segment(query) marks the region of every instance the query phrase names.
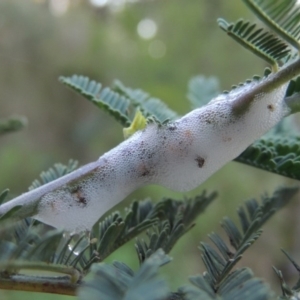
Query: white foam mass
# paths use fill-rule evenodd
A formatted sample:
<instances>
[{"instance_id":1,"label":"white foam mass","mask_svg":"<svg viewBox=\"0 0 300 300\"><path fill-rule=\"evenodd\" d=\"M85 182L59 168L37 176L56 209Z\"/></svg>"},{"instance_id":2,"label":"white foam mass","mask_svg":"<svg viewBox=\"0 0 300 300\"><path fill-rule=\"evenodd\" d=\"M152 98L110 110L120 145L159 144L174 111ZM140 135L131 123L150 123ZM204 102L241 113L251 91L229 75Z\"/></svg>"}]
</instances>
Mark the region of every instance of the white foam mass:
<instances>
[{"instance_id":1,"label":"white foam mass","mask_svg":"<svg viewBox=\"0 0 300 300\"><path fill-rule=\"evenodd\" d=\"M139 131L130 138L102 156L94 163L95 168L85 176L67 183L62 187L43 196L38 207L38 213L35 218L47 224L73 232L89 230L102 215L136 189L146 184L158 184L177 191L188 191L196 187L224 165L236 157L258 138L264 134L282 119L289 112L283 101L287 84L269 93L256 95L255 99L243 113L237 114L233 113L232 105L237 98L248 89L252 88L252 84L239 88L227 95L220 96L213 100L205 106L195 110L174 122L160 126L154 123L148 125L143 131Z\"/></svg>"}]
</instances>

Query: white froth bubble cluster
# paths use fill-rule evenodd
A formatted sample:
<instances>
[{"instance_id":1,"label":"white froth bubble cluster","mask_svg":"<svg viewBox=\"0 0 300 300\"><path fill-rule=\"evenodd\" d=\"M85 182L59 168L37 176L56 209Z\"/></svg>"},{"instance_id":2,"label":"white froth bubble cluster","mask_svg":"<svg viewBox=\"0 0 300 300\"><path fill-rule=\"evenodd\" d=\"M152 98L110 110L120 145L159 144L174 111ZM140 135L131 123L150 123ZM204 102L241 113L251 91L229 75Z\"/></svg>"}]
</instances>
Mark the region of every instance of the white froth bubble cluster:
<instances>
[{"instance_id":1,"label":"white froth bubble cluster","mask_svg":"<svg viewBox=\"0 0 300 300\"><path fill-rule=\"evenodd\" d=\"M99 218L133 191L146 184L157 184L173 190L184 192L194 189L224 165L242 153L248 146L265 133L291 112L285 101L285 95L289 80L295 74L294 65L291 65L291 74L284 79L287 83L278 82L279 78L278 73L259 82L253 82L238 88L228 94L222 94L211 101L207 105L192 111L178 120L162 125L151 123L143 130L138 132L116 147L103 155L96 161L81 167L73 172L26 193L0 206L0 215L3 215L17 206L21 206L16 219L31 216L45 223L58 228L62 228L72 233L84 231L89 231ZM283 71L284 77L288 72Z\"/></svg>"},{"instance_id":2,"label":"white froth bubble cluster","mask_svg":"<svg viewBox=\"0 0 300 300\"><path fill-rule=\"evenodd\" d=\"M289 112L284 100L287 84L268 93L259 93L242 114L236 114L233 109L233 102L248 89L253 88L253 82L228 94L219 96L211 101L208 105L195 110L174 122L160 126L154 123L149 124L144 130L138 132L115 148L101 156L98 161L92 164L88 172L83 171L81 176L70 175L70 179L62 186L42 196L38 208L35 218L47 224L73 232L77 232L90 229L102 215L136 189L147 184L158 184L177 191L188 191L198 186L216 171L243 152L248 146L274 126Z\"/></svg>"}]
</instances>

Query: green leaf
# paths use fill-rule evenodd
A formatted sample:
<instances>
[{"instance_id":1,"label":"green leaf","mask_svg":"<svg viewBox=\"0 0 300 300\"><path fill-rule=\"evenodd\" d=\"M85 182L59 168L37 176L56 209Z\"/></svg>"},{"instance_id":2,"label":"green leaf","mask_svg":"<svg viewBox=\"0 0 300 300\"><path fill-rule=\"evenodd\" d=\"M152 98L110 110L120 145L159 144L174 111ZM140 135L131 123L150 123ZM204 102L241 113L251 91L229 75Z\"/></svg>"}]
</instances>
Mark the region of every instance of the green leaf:
<instances>
[{"instance_id":1,"label":"green leaf","mask_svg":"<svg viewBox=\"0 0 300 300\"><path fill-rule=\"evenodd\" d=\"M41 236L34 246L28 251L24 257L25 260L43 261L52 262L55 260L55 254L59 244L63 237L63 232L59 230L50 230L45 234Z\"/></svg>"},{"instance_id":2,"label":"green leaf","mask_svg":"<svg viewBox=\"0 0 300 300\"><path fill-rule=\"evenodd\" d=\"M100 230L99 237L100 235L99 242L95 246L97 247L97 251L102 259L106 257L115 250L148 228L154 225L158 220L158 215L162 209L161 205L154 205L148 200L137 202L133 202L130 207L126 210L126 214L123 220L119 213L115 213L104 220L98 225Z\"/></svg>"},{"instance_id":3,"label":"green leaf","mask_svg":"<svg viewBox=\"0 0 300 300\"><path fill-rule=\"evenodd\" d=\"M116 241L120 235L120 233L124 230L125 224L122 220L118 220L114 222L105 230L105 231L99 243L98 250L97 252L104 258L112 252L113 251L111 250L115 248Z\"/></svg>"},{"instance_id":4,"label":"green leaf","mask_svg":"<svg viewBox=\"0 0 300 300\"><path fill-rule=\"evenodd\" d=\"M105 300L156 300L166 299L170 292L165 281L158 276L158 270L160 266L170 261L170 259L164 254L162 250L159 250L144 262L138 271L134 273L129 267L122 263L115 262L114 265L102 264L93 264L92 271L93 278L86 280L82 287L79 288L79 299L83 299L96 300L100 299Z\"/></svg>"},{"instance_id":5,"label":"green leaf","mask_svg":"<svg viewBox=\"0 0 300 300\"><path fill-rule=\"evenodd\" d=\"M127 98L113 91L109 88L102 88L101 84L89 79L88 77L74 75L71 77L60 77L59 80L64 84L72 89L77 92L85 98L90 101L98 107L111 115L124 126L130 126L129 109L130 102Z\"/></svg>"},{"instance_id":6,"label":"green leaf","mask_svg":"<svg viewBox=\"0 0 300 300\"><path fill-rule=\"evenodd\" d=\"M12 208L0 217L0 223L4 221L6 221L14 215L18 213L17 212L24 206L20 205L18 205Z\"/></svg>"},{"instance_id":7,"label":"green leaf","mask_svg":"<svg viewBox=\"0 0 300 300\"><path fill-rule=\"evenodd\" d=\"M179 290L183 295L185 300L192 300L196 299L203 300L217 299L215 292L207 282L203 276L190 276L189 278L190 282L195 286L185 286L180 288Z\"/></svg>"},{"instance_id":8,"label":"green leaf","mask_svg":"<svg viewBox=\"0 0 300 300\"><path fill-rule=\"evenodd\" d=\"M285 281L283 275L281 271L274 267L273 268L278 278L279 278L282 292L282 299L297 299L298 295L299 297L300 283L300 267L290 255L289 253L282 249L282 251L288 259L291 262L295 269L298 274L298 281L291 289Z\"/></svg>"},{"instance_id":9,"label":"green leaf","mask_svg":"<svg viewBox=\"0 0 300 300\"><path fill-rule=\"evenodd\" d=\"M69 173L70 173L76 169L78 165L78 162L74 160L70 159L67 165L64 165L60 163L57 163L46 171L44 171L40 174L41 180L34 180L28 190L32 190L52 181L53 181Z\"/></svg>"},{"instance_id":10,"label":"green leaf","mask_svg":"<svg viewBox=\"0 0 300 300\"><path fill-rule=\"evenodd\" d=\"M125 217L123 218L119 212L115 212L104 219L94 226L90 234L90 239L95 242L91 243L87 249L76 251L77 253L68 252L65 247L62 249L67 257L67 261L61 261L69 265L79 264L78 268L85 270L89 269L93 262L101 262L115 250L147 229L151 228L155 231L149 231L149 237L153 233L157 231L157 239L152 237L152 243L147 244L137 249L140 262L142 262L158 249L162 248L168 253L179 238L192 227L195 219L208 205L216 197L216 193L212 193L208 195L204 193L192 199L186 199L182 201L178 201L171 199L166 199L154 205L149 199L138 202L133 202L129 208L125 209ZM57 253L57 256L61 257L61 253Z\"/></svg>"},{"instance_id":11,"label":"green leaf","mask_svg":"<svg viewBox=\"0 0 300 300\"><path fill-rule=\"evenodd\" d=\"M230 91L226 90L222 92L226 94L233 90L237 88L245 86L252 82L257 82L268 77L272 72L272 70L268 67L266 67L264 71L264 72L263 76L258 75L254 75L252 78L248 79L244 82L240 82L240 83L236 85L232 85Z\"/></svg>"},{"instance_id":12,"label":"green leaf","mask_svg":"<svg viewBox=\"0 0 300 300\"><path fill-rule=\"evenodd\" d=\"M300 15L299 4L297 0L244 0L245 4L254 12L259 19L263 22L273 31L280 36L287 42L299 50L300 49L300 45L299 41L300 37L300 26L299 21Z\"/></svg>"},{"instance_id":13,"label":"green leaf","mask_svg":"<svg viewBox=\"0 0 300 300\"><path fill-rule=\"evenodd\" d=\"M252 271L247 268L243 268L235 271L228 276L220 286L216 293L207 283L206 279L202 276L194 276L189 278L193 286L187 286L180 288L180 292L182 292L185 300L213 300L211 299L226 300L240 299L247 300L262 300L273 299L273 294L268 286L259 279L254 277Z\"/></svg>"},{"instance_id":14,"label":"green leaf","mask_svg":"<svg viewBox=\"0 0 300 300\"><path fill-rule=\"evenodd\" d=\"M291 200L298 190L297 188L282 188L274 192L272 196L263 196L260 204L255 200L253 199L246 201L245 206L238 209L238 213L241 225L242 231L235 224L232 220L227 217L222 220L221 225L225 231L232 247L233 247L234 251L230 250L230 249L218 234L214 233L208 236L216 247L218 251L206 243L201 242L200 244L201 256L207 270L206 275L203 277L213 290L217 292L228 278L229 275L233 268L239 261L244 253L258 238L262 232L261 228L265 223L277 211Z\"/></svg>"},{"instance_id":15,"label":"green leaf","mask_svg":"<svg viewBox=\"0 0 300 300\"><path fill-rule=\"evenodd\" d=\"M3 202L5 201L5 199L7 196L9 192L9 189L7 189L3 190L0 194L0 205L4 203Z\"/></svg>"},{"instance_id":16,"label":"green leaf","mask_svg":"<svg viewBox=\"0 0 300 300\"><path fill-rule=\"evenodd\" d=\"M119 81L115 81L112 88L102 88L101 84L89 79L88 77L74 75L71 77L60 77L61 82L77 92L103 110L111 115L124 127L128 127L132 122L138 107L145 117L153 118L160 123L164 123L168 120L173 119L178 116L176 113L167 107L167 105L160 100L149 96L148 94L141 90L137 90L126 87Z\"/></svg>"},{"instance_id":17,"label":"green leaf","mask_svg":"<svg viewBox=\"0 0 300 300\"><path fill-rule=\"evenodd\" d=\"M298 297L298 291L293 291L286 283L283 277L283 275L281 271L274 267L273 268L273 269L275 272L280 281L281 288L282 292L282 297L278 298L281 299L291 299L291 300L299 298Z\"/></svg>"},{"instance_id":18,"label":"green leaf","mask_svg":"<svg viewBox=\"0 0 300 300\"><path fill-rule=\"evenodd\" d=\"M252 271L247 268L243 268L235 271L229 275L219 287L219 293L223 299L233 299L254 300L273 299L274 296L270 289L268 285L267 285L260 279L254 277Z\"/></svg>"},{"instance_id":19,"label":"green leaf","mask_svg":"<svg viewBox=\"0 0 300 300\"><path fill-rule=\"evenodd\" d=\"M163 210L160 212L164 214L161 218L166 219L156 224L152 229L147 231L147 237L150 242L146 242L138 238L135 246L140 262L141 263L158 249L162 249L168 254L182 235L183 235L194 226L194 221L216 197L217 193L212 193L208 195L204 192L203 194L191 199L186 199L182 201L175 201L171 199L165 199L163 202Z\"/></svg>"},{"instance_id":20,"label":"green leaf","mask_svg":"<svg viewBox=\"0 0 300 300\"><path fill-rule=\"evenodd\" d=\"M33 221L26 219L21 221L13 227L7 229L6 232L2 233L2 237L0 243L0 249L4 250L6 251L0 251L0 260L7 260L5 259L27 261L31 260L38 261L42 261L50 263L54 261L56 252L58 245L62 239L62 232L57 230L51 230L46 233L42 232L42 226L38 229L32 226Z\"/></svg>"},{"instance_id":21,"label":"green leaf","mask_svg":"<svg viewBox=\"0 0 300 300\"><path fill-rule=\"evenodd\" d=\"M101 262L114 251L139 234L152 226L158 222L158 216L162 215L163 211L167 209L164 204L160 202L154 205L149 199L140 202L134 201L129 207L125 209L125 217L123 218L119 212L115 212L103 219L99 223L95 224L90 234L90 243L85 243L85 248L80 246L86 238L85 234L80 235L71 250L70 250L66 244L56 253L56 257L59 257L59 262L72 266L76 264L78 269L84 270L88 270L94 262ZM71 245L75 240L70 239L67 244Z\"/></svg>"},{"instance_id":22,"label":"green leaf","mask_svg":"<svg viewBox=\"0 0 300 300\"><path fill-rule=\"evenodd\" d=\"M286 97L288 97L292 96L292 95L300 92L300 76L299 76L294 79L290 81L286 92Z\"/></svg>"},{"instance_id":23,"label":"green leaf","mask_svg":"<svg viewBox=\"0 0 300 300\"><path fill-rule=\"evenodd\" d=\"M288 177L295 179L300 180L300 137L296 136L287 136L283 134L281 135L276 135L264 137L259 140L255 142L244 151L240 156L235 159L235 161L241 162L267 171Z\"/></svg>"},{"instance_id":24,"label":"green leaf","mask_svg":"<svg viewBox=\"0 0 300 300\"><path fill-rule=\"evenodd\" d=\"M140 109L146 117L151 117L158 121L159 123L163 123L169 120L173 120L178 116L177 113L172 110L162 101L160 99L151 97L149 94L140 89L134 89L124 86L118 79L114 83L113 90L128 98L131 102L133 106L141 108Z\"/></svg>"},{"instance_id":25,"label":"green leaf","mask_svg":"<svg viewBox=\"0 0 300 300\"><path fill-rule=\"evenodd\" d=\"M217 96L220 92L219 82L217 78L215 77L211 77L198 76L191 78L188 84L188 92L187 96L191 104L191 109L195 109L207 104L210 100Z\"/></svg>"},{"instance_id":26,"label":"green leaf","mask_svg":"<svg viewBox=\"0 0 300 300\"><path fill-rule=\"evenodd\" d=\"M278 63L282 58L286 57L290 53L290 49L288 49L288 45L281 40L277 37L261 28L257 28L257 25L241 19L234 23L228 23L223 19L218 19L218 24L228 35L234 39L244 47L252 52L256 55L263 59L272 66L274 70L278 70Z\"/></svg>"},{"instance_id":27,"label":"green leaf","mask_svg":"<svg viewBox=\"0 0 300 300\"><path fill-rule=\"evenodd\" d=\"M296 113L300 111L300 76L290 81L289 84L286 94L285 102L287 105L291 110L291 114Z\"/></svg>"},{"instance_id":28,"label":"green leaf","mask_svg":"<svg viewBox=\"0 0 300 300\"><path fill-rule=\"evenodd\" d=\"M27 120L25 117L19 116L13 116L7 119L0 119L0 135L2 135L8 133L9 133L20 130L21 129L27 125Z\"/></svg>"}]
</instances>

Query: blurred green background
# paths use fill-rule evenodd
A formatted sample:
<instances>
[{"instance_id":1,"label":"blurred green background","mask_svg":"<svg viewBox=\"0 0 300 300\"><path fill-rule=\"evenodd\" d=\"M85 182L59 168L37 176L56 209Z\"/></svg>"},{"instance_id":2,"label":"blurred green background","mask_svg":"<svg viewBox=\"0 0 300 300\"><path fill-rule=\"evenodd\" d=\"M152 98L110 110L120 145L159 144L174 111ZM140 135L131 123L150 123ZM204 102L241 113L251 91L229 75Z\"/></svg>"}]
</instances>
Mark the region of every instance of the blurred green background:
<instances>
[{"instance_id":1,"label":"blurred green background","mask_svg":"<svg viewBox=\"0 0 300 300\"><path fill-rule=\"evenodd\" d=\"M231 85L241 82L255 74L262 74L265 64L230 39L218 27L216 19L221 16L232 22L239 18L254 19L241 1L201 0L143 0L139 1L105 0L82 1L78 0L0 0L0 119L12 115L25 115L29 121L27 128L19 132L1 137L0 146L0 190L9 187L13 196L24 192L41 171L47 169L57 162L67 163L69 158L78 159L81 165L92 161L122 141L122 129L115 121L88 102L73 93L58 82L58 77L79 74L87 76L109 86L115 79L120 79L125 85L135 88L140 88L165 101L173 109L183 114L190 110L186 97L188 80L193 76L201 74L208 76L214 75L219 78L222 89L229 89ZM207 240L207 233L214 231L221 233L219 222L225 214L236 220L236 208L243 200L260 195L265 192L271 192L279 185L296 183L284 178L233 162L226 166L197 189L185 194L176 193L157 186L146 187L137 191L118 207L121 211L130 201L147 197L158 200L167 195L179 199L201 193L203 189L219 191L219 197L198 220L196 226L179 242L171 253L174 261L161 270L173 289L187 282L188 276L204 271L197 246L200 240ZM266 226L263 236L248 252L240 264L251 267L257 276L265 278L279 292L271 265L284 268L288 265L280 251L281 246L295 255L299 248L295 239L298 233L297 214L299 208L295 200L290 207L281 212ZM119 260L127 263L133 268L137 268L138 264L133 241L109 257L107 261ZM70 297L1 291L0 298L5 299L66 299ZM295 226L286 223L287 218L292 221Z\"/></svg>"}]
</instances>

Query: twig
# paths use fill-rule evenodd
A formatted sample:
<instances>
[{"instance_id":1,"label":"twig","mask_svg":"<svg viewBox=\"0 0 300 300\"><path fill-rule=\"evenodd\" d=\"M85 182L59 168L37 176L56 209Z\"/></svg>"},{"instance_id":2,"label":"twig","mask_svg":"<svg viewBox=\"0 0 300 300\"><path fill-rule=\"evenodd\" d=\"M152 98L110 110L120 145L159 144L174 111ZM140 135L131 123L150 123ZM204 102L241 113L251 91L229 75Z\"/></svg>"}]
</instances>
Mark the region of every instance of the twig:
<instances>
[{"instance_id":1,"label":"twig","mask_svg":"<svg viewBox=\"0 0 300 300\"><path fill-rule=\"evenodd\" d=\"M74 268L63 265L48 264L43 262L21 261L6 261L0 263L0 289L19 290L25 291L40 292L53 293L69 295L75 295L76 288L78 287L78 283L81 276L79 271ZM13 274L22 269L43 271L66 274L67 275L59 276L55 275L51 277L49 276L34 276L22 274Z\"/></svg>"},{"instance_id":2,"label":"twig","mask_svg":"<svg viewBox=\"0 0 300 300\"><path fill-rule=\"evenodd\" d=\"M76 290L80 284L74 284L70 282L70 278L68 276L54 277L49 277L33 276L23 275L19 275L14 275L7 278L0 277L0 289L8 290L23 291L37 292L58 294L65 295L76 296Z\"/></svg>"},{"instance_id":3,"label":"twig","mask_svg":"<svg viewBox=\"0 0 300 300\"><path fill-rule=\"evenodd\" d=\"M2 273L9 274L15 272L15 270L27 269L28 270L36 270L52 272L65 274L70 276L71 278L71 282L74 283L78 281L80 279L81 275L79 271L72 267L66 266L67 265L53 264L43 262L27 261L16 260L14 261L5 261L0 263L0 269Z\"/></svg>"}]
</instances>

